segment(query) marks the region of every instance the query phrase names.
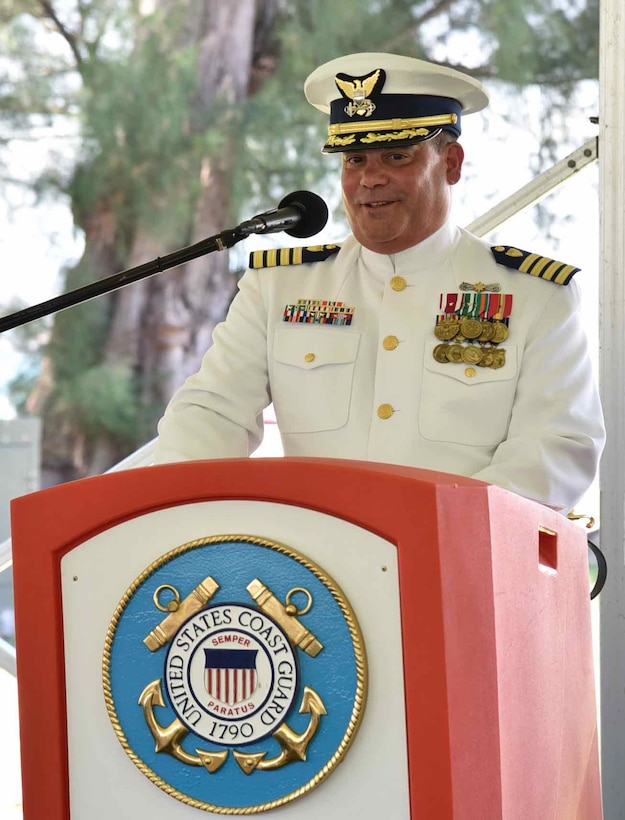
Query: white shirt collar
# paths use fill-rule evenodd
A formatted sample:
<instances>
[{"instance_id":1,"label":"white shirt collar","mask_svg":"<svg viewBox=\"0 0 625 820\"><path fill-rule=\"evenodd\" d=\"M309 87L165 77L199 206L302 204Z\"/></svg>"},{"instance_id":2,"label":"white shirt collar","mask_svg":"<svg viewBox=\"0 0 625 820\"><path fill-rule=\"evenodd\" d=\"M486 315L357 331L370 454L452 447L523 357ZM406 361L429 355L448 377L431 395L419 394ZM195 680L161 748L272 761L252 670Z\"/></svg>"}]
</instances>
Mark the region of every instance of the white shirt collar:
<instances>
[{"instance_id":1,"label":"white shirt collar","mask_svg":"<svg viewBox=\"0 0 625 820\"><path fill-rule=\"evenodd\" d=\"M460 238L460 231L449 219L440 229L418 244L398 253L389 255L376 253L360 245L360 260L364 267L374 275L382 278L397 273L406 274L415 273L420 269L431 267L434 264L439 265L444 258L448 256L451 250Z\"/></svg>"}]
</instances>

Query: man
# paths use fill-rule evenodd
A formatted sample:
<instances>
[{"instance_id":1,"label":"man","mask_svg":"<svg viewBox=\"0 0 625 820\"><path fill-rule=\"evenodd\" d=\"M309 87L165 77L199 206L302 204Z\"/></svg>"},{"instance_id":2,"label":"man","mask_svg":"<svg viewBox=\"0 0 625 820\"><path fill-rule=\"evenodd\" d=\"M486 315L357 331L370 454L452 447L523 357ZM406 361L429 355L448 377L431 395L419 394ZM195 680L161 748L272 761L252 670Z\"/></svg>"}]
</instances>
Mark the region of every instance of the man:
<instances>
[{"instance_id":1,"label":"man","mask_svg":"<svg viewBox=\"0 0 625 820\"><path fill-rule=\"evenodd\" d=\"M262 439L262 410L273 401L285 455L337 457L396 463L472 476L562 510L569 510L592 483L604 441L602 416L578 309L579 293L571 279L577 268L506 246L492 247L450 223L451 188L461 177L463 150L458 142L462 115L482 109L489 100L475 79L449 69L398 55L354 54L323 65L309 77L304 90L310 103L331 115L325 152L341 152L343 200L353 233L341 246L254 253L225 323L219 326L201 368L174 396L159 426L158 461L247 456Z\"/></svg>"}]
</instances>

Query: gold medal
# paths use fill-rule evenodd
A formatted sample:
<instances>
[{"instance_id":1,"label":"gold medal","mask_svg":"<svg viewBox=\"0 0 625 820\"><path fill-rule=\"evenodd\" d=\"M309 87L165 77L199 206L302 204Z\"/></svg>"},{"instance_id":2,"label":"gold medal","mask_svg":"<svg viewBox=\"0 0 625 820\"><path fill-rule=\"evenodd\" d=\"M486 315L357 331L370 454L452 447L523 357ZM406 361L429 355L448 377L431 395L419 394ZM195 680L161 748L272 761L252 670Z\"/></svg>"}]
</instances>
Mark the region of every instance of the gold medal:
<instances>
[{"instance_id":1,"label":"gold medal","mask_svg":"<svg viewBox=\"0 0 625 820\"><path fill-rule=\"evenodd\" d=\"M491 340L494 344L498 344L503 341L507 338L509 333L508 328L503 322L496 321L492 323L493 327L493 335Z\"/></svg>"},{"instance_id":2,"label":"gold medal","mask_svg":"<svg viewBox=\"0 0 625 820\"><path fill-rule=\"evenodd\" d=\"M494 369L499 369L505 365L505 349L494 349L493 352L493 361L490 366Z\"/></svg>"},{"instance_id":3,"label":"gold medal","mask_svg":"<svg viewBox=\"0 0 625 820\"><path fill-rule=\"evenodd\" d=\"M470 345L462 348L462 360L467 364L479 364L482 358L482 350L478 347L474 345Z\"/></svg>"},{"instance_id":4,"label":"gold medal","mask_svg":"<svg viewBox=\"0 0 625 820\"><path fill-rule=\"evenodd\" d=\"M482 352L483 354L481 359L478 363L479 366L486 367L492 367L494 358L494 354L492 349L485 348Z\"/></svg>"},{"instance_id":5,"label":"gold medal","mask_svg":"<svg viewBox=\"0 0 625 820\"><path fill-rule=\"evenodd\" d=\"M463 347L458 344L453 344L449 345L448 344L447 355L448 362L459 363L462 361L462 357Z\"/></svg>"},{"instance_id":6,"label":"gold medal","mask_svg":"<svg viewBox=\"0 0 625 820\"><path fill-rule=\"evenodd\" d=\"M481 320L474 318L467 318L462 321L460 325L460 333L467 339L476 339L482 334L482 324Z\"/></svg>"},{"instance_id":7,"label":"gold medal","mask_svg":"<svg viewBox=\"0 0 625 820\"><path fill-rule=\"evenodd\" d=\"M436 361L440 363L448 363L447 352L448 344L444 343L436 346L433 351L433 356Z\"/></svg>"},{"instance_id":8,"label":"gold medal","mask_svg":"<svg viewBox=\"0 0 625 820\"><path fill-rule=\"evenodd\" d=\"M483 343L491 341L494 335L494 327L492 322L486 321L482 321L482 330L481 334L478 338L478 342Z\"/></svg>"},{"instance_id":9,"label":"gold medal","mask_svg":"<svg viewBox=\"0 0 625 820\"><path fill-rule=\"evenodd\" d=\"M459 331L460 325L456 317L452 318L446 318L437 324L434 331L436 337L440 340L449 340L455 337Z\"/></svg>"}]
</instances>

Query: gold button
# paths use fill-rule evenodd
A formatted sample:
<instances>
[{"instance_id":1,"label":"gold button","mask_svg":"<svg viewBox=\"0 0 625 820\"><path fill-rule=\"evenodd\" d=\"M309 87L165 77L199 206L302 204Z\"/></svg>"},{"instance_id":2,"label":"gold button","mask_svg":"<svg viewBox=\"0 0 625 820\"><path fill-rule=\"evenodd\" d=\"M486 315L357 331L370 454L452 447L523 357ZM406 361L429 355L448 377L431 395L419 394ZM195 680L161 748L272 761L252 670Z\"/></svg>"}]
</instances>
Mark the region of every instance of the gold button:
<instances>
[{"instance_id":1,"label":"gold button","mask_svg":"<svg viewBox=\"0 0 625 820\"><path fill-rule=\"evenodd\" d=\"M390 351L396 349L399 343L398 338L394 335L387 335L383 340L383 346L385 350Z\"/></svg>"},{"instance_id":2,"label":"gold button","mask_svg":"<svg viewBox=\"0 0 625 820\"><path fill-rule=\"evenodd\" d=\"M407 286L406 280L400 276L393 276L390 281L390 285L393 290L399 292L404 290Z\"/></svg>"},{"instance_id":3,"label":"gold button","mask_svg":"<svg viewBox=\"0 0 625 820\"><path fill-rule=\"evenodd\" d=\"M475 368L471 367L467 367L465 370L465 375L468 377L473 377L477 374Z\"/></svg>"},{"instance_id":4,"label":"gold button","mask_svg":"<svg viewBox=\"0 0 625 820\"><path fill-rule=\"evenodd\" d=\"M382 419L387 419L392 416L394 412L394 408L390 404L384 403L378 407L377 411L377 415Z\"/></svg>"},{"instance_id":5,"label":"gold button","mask_svg":"<svg viewBox=\"0 0 625 820\"><path fill-rule=\"evenodd\" d=\"M315 360L315 354L313 353L308 353L304 356L306 362L311 362Z\"/></svg>"}]
</instances>

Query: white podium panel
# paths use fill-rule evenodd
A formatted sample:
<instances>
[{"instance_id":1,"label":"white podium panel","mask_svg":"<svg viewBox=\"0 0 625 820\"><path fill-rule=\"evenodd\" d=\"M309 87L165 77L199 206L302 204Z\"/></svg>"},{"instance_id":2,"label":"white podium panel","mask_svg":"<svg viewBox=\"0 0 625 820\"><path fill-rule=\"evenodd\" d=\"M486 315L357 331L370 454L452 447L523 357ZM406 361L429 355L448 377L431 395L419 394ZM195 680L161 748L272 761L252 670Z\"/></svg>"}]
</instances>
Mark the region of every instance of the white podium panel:
<instances>
[{"instance_id":1,"label":"white podium panel","mask_svg":"<svg viewBox=\"0 0 625 820\"><path fill-rule=\"evenodd\" d=\"M203 813L171 796L149 780L124 751L109 719L103 692L103 650L116 608L126 591L148 566L182 544L221 535L251 536L283 544L318 565L337 584L350 602L362 631L368 661L367 700L360 728L341 761L315 789L287 804L257 816L289 819L368 820L385 816L398 820L410 818L397 548L393 544L360 527L339 518L292 505L238 500L201 502L158 510L113 526L87 540L63 557L61 565L67 704L68 748L71 820L105 820L142 817L187 820ZM202 769L195 769L193 777L217 777ZM239 777L267 777L265 771Z\"/></svg>"}]
</instances>

